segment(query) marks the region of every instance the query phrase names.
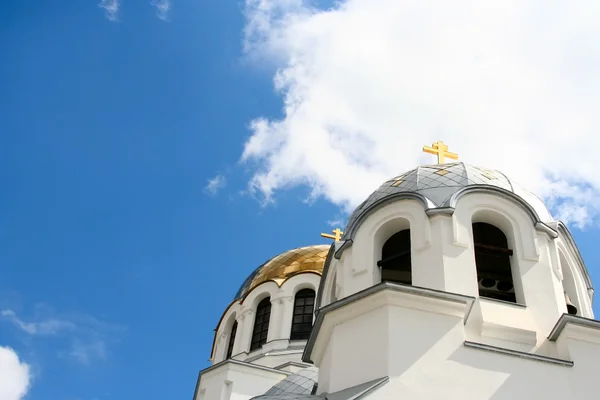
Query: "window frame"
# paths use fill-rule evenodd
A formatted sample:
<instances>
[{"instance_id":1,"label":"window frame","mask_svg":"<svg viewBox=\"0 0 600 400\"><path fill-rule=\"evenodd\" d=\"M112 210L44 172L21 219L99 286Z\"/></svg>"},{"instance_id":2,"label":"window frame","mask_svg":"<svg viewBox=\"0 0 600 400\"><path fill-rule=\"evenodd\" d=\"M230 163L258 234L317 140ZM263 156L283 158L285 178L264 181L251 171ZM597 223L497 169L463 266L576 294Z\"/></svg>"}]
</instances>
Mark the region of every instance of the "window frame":
<instances>
[{"instance_id":1,"label":"window frame","mask_svg":"<svg viewBox=\"0 0 600 400\"><path fill-rule=\"evenodd\" d=\"M236 319L233 324L230 332L228 344L227 343L226 359L230 359L232 357L233 349L235 341L235 337L237 332L238 324Z\"/></svg>"},{"instance_id":2,"label":"window frame","mask_svg":"<svg viewBox=\"0 0 600 400\"><path fill-rule=\"evenodd\" d=\"M290 335L290 340L307 340L312 330L315 305L316 295L316 291L310 288L306 288L298 291L294 297L294 301L292 321ZM295 322L299 318L301 322ZM311 303L312 304L307 304L307 300Z\"/></svg>"},{"instance_id":3,"label":"window frame","mask_svg":"<svg viewBox=\"0 0 600 400\"><path fill-rule=\"evenodd\" d=\"M377 265L380 269L381 282L387 281L400 284L411 285L413 280L412 261L412 252L411 231L410 227L402 229L395 232L382 243L381 250L381 259L377 261ZM396 261L408 257L408 271L409 281L397 280L392 280L384 278L385 270L394 271L394 267L389 267L388 265ZM398 235L398 241L401 246L399 250L393 252L393 254L389 255L384 254L384 250L390 241L394 239Z\"/></svg>"},{"instance_id":4,"label":"window frame","mask_svg":"<svg viewBox=\"0 0 600 400\"><path fill-rule=\"evenodd\" d=\"M514 252L510 247L510 243L509 238L503 230L494 224L484 221L472 221L472 234L473 252L475 260L478 294L480 297L497 301L502 301L513 304L518 304L517 291L515 284L515 278L513 272L513 260ZM511 289L506 292L498 290L486 290L482 295L482 290L479 286L481 281L485 279L495 279L485 277L485 273L486 267L477 262L479 257L492 257L505 258L505 264L501 267L509 269L506 271L501 271L496 275L505 275L510 278ZM491 244L487 243L490 238L502 243ZM499 280L489 287L495 287L504 281ZM493 295L497 292L497 296L490 296L489 294ZM509 293L512 289L513 293ZM502 237L498 236L500 233Z\"/></svg>"},{"instance_id":5,"label":"window frame","mask_svg":"<svg viewBox=\"0 0 600 400\"><path fill-rule=\"evenodd\" d=\"M267 341L270 321L271 313L271 301L270 297L266 297L259 302L256 309L251 339L250 352L261 348Z\"/></svg>"}]
</instances>

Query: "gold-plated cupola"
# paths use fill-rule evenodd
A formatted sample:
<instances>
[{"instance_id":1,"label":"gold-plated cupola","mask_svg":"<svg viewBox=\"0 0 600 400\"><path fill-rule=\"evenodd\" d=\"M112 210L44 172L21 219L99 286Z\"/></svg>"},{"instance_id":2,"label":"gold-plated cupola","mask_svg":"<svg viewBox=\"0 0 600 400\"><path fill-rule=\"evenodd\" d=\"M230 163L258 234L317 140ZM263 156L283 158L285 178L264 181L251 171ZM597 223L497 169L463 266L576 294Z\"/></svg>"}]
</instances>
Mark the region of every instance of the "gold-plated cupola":
<instances>
[{"instance_id":1,"label":"gold-plated cupola","mask_svg":"<svg viewBox=\"0 0 600 400\"><path fill-rule=\"evenodd\" d=\"M236 295L236 299L244 298L251 290L263 283L269 281L274 281L279 287L288 279L297 274L301 273L310 272L320 274L322 273L324 265L330 246L328 245L316 245L314 246L303 247L287 251L269 260L256 269L246 280Z\"/></svg>"}]
</instances>

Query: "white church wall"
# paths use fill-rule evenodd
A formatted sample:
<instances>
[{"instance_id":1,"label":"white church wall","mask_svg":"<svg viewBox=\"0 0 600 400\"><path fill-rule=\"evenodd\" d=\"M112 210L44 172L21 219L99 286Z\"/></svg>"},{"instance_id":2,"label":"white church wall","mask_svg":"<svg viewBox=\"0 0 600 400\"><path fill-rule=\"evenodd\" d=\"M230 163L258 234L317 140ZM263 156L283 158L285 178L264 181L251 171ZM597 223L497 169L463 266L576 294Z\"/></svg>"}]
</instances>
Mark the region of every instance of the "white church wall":
<instances>
[{"instance_id":1,"label":"white church wall","mask_svg":"<svg viewBox=\"0 0 600 400\"><path fill-rule=\"evenodd\" d=\"M393 369L396 362L403 362L413 350L422 349L421 340L431 344L428 339L432 333L437 331L437 326L451 323L460 325L462 330L462 321L470 307L471 300L467 297L452 295L442 295L430 291L425 295L417 294L424 290L401 286L396 289L384 289L356 300L349 304L329 311L321 317L316 338L310 350L310 358L319 368L319 391L331 392L374 379L389 375ZM406 346L401 349L396 346Z\"/></svg>"},{"instance_id":2,"label":"white church wall","mask_svg":"<svg viewBox=\"0 0 600 400\"><path fill-rule=\"evenodd\" d=\"M453 216L454 232L454 243L467 249L465 253L469 255L468 268L475 269L474 246L473 239L472 224L476 222L484 222L499 228L505 235L508 241L509 248L513 250L513 254L510 259L517 303L525 304L526 300L523 288L523 277L533 264L539 261L540 252L536 238L536 233L531 219L521 207L514 203L498 196L479 193L472 193L461 197L457 203ZM462 285L470 285L470 292L477 295L478 291L476 282L468 281Z\"/></svg>"},{"instance_id":3,"label":"white church wall","mask_svg":"<svg viewBox=\"0 0 600 400\"><path fill-rule=\"evenodd\" d=\"M292 363L288 363L278 367L277 369L295 374L302 370L303 370L307 367L312 366L308 364Z\"/></svg>"},{"instance_id":4,"label":"white church wall","mask_svg":"<svg viewBox=\"0 0 600 400\"><path fill-rule=\"evenodd\" d=\"M248 293L241 306L241 321L238 321L238 328L242 327L239 344L238 352L243 352L251 354L250 350L252 334L253 330L257 307L260 302L266 298L273 298L278 289L276 282L268 281L258 286ZM275 329L271 320L269 324L269 332Z\"/></svg>"},{"instance_id":5,"label":"white church wall","mask_svg":"<svg viewBox=\"0 0 600 400\"><path fill-rule=\"evenodd\" d=\"M321 302L318 306L321 307L336 301L342 297L342 284L347 271L352 271L353 253L352 246L342 251L340 259L332 258L329 265L329 268L325 283L323 287L323 292ZM347 275L352 276L349 272Z\"/></svg>"},{"instance_id":6,"label":"white church wall","mask_svg":"<svg viewBox=\"0 0 600 400\"><path fill-rule=\"evenodd\" d=\"M583 303L581 293L578 289L576 284L575 277L571 268L566 260L564 253L560 253L559 259L560 261L563 280L563 287L565 292L573 303L577 308L578 312L577 314L579 315L586 316L583 314L587 314L585 308L582 304Z\"/></svg>"},{"instance_id":7,"label":"white church wall","mask_svg":"<svg viewBox=\"0 0 600 400\"><path fill-rule=\"evenodd\" d=\"M515 316L519 313L514 307L511 313L515 317L511 325L505 320L502 325L528 329L528 320L534 320L539 342L543 340L562 313L567 311L561 284L552 270L559 266L552 265L551 248L551 240L546 233L536 231L532 220L522 207L504 198L487 194L474 193L461 198L457 204L454 215L457 231L458 241L469 245L469 253L473 253L472 232L470 222L487 222L501 229L505 234L514 253L511 259L514 285L518 303L527 306L522 319ZM491 313L483 318L493 323L501 323L493 320L501 317L501 313Z\"/></svg>"},{"instance_id":8,"label":"white church wall","mask_svg":"<svg viewBox=\"0 0 600 400\"><path fill-rule=\"evenodd\" d=\"M234 301L225 311L217 327L217 331L215 337L215 343L213 343L213 350L211 360L213 364L223 361L225 359L231 331L235 320L239 318L241 305L240 305L239 301ZM234 339L234 348L233 354L236 354L235 347L237 340L237 336L235 341ZM238 336L241 327L238 321L237 334Z\"/></svg>"},{"instance_id":9,"label":"white church wall","mask_svg":"<svg viewBox=\"0 0 600 400\"><path fill-rule=\"evenodd\" d=\"M390 376L390 382L370 396L375 399L396 399L399 393L408 398L492 399L515 398L592 398L592 374L600 356L600 341L595 334L567 326L555 342L547 338L560 316L567 312L564 296L567 292L583 317L593 318L590 293L585 280L584 268L573 244L537 226L522 206L504 197L486 193L468 193L456 200L454 212L427 214L422 203L414 200L400 200L381 207L368 216L357 229L352 245L343 251L339 260L332 259L323 289L321 306L336 302L380 283L379 261L383 245L397 231L411 229L412 286L436 290L442 294L424 294L422 289L384 291L328 312L312 346L311 360L319 367L319 392L332 392L385 376ZM196 399L248 399L265 391L282 378L272 370L288 364L298 369L305 341L290 341L295 294L302 289L318 290L321 277L313 273L301 273L290 278L279 287L275 282L266 282L253 289L241 304L237 301L227 309L218 327L213 355L214 363L225 360L231 328L237 319L238 325L233 354L235 359L265 368L258 373L230 363L219 371L209 371L201 380L201 389ZM512 250L511 267L517 303L479 297L472 228L473 222L484 222L494 225L504 233ZM267 296L272 304L268 338L262 348L249 352L257 304ZM255 379L263 379L265 387L257 388ZM573 360L576 366L564 365ZM548 357L560 360L554 364Z\"/></svg>"},{"instance_id":10,"label":"white church wall","mask_svg":"<svg viewBox=\"0 0 600 400\"><path fill-rule=\"evenodd\" d=\"M319 368L318 383L318 392L328 392L331 387L331 375L335 373L334 369L339 364L335 363L334 355L336 351L336 342L333 340L323 340L324 344L321 345L325 347L322 356L314 364ZM358 368L355 367L351 369Z\"/></svg>"},{"instance_id":11,"label":"white church wall","mask_svg":"<svg viewBox=\"0 0 600 400\"><path fill-rule=\"evenodd\" d=\"M546 340L545 345L555 349L552 353L553 359L478 345L469 345L464 323L469 307L464 305L462 313L450 303L425 297L418 298L405 294L380 292L349 304L326 315L311 353L312 359L319 368L319 393L342 390L371 380L388 376L391 381L368 396L374 400L403 398L418 399L523 399L527 398L562 399L594 399L598 397L595 376L600 356L600 331L568 325L561 334L563 352L556 352L556 343Z\"/></svg>"},{"instance_id":12,"label":"white church wall","mask_svg":"<svg viewBox=\"0 0 600 400\"><path fill-rule=\"evenodd\" d=\"M569 340L568 345L570 358L574 361L574 371L570 385L572 391L571 398L584 399L596 399L600 396L598 391L597 378L597 373L600 357L600 344L597 337L595 341L591 342L584 340Z\"/></svg>"},{"instance_id":13,"label":"white church wall","mask_svg":"<svg viewBox=\"0 0 600 400\"><path fill-rule=\"evenodd\" d=\"M496 400L529 399L598 399L598 392L595 376L600 354L600 346L582 341L572 341L570 345L575 361L572 367L519 357L460 345L447 347L430 358L425 356L400 374L395 374L390 377L390 382L369 396L374 400L397 398L399 392L405 397L413 399L466 399L481 400L492 399Z\"/></svg>"},{"instance_id":14,"label":"white church wall","mask_svg":"<svg viewBox=\"0 0 600 400\"><path fill-rule=\"evenodd\" d=\"M589 280L577 249L565 228L551 218L543 203L524 191L519 191L548 225L536 223L527 208L507 195L468 191L452 200L452 209L426 210L423 202L407 199L391 202L374 210L356 228L352 244L343 249L340 259L330 259L327 280L323 285L321 306L336 303L319 314L316 330L309 342L308 357L319 369L319 392L333 392L386 376L391 380L368 397L375 399L395 399L399 397L415 399L492 399L535 398L562 399L571 398L596 399L594 375L600 359L600 329L597 323L562 315L567 312L564 291L570 296L581 317L593 318ZM213 363L219 363L201 375L195 400L246 400L263 393L291 372L302 368L301 359L306 340L290 341L295 296L302 289L318 290L321 277L313 273L299 273L279 285L270 280L249 291L242 303L235 301L225 312L217 328L212 356ZM503 231L514 254L509 258L517 303L479 297L472 225L475 221L488 223ZM412 286L383 284L373 288L381 282L381 273L377 263L382 257L382 246L393 234L410 228ZM268 297L271 305L267 342L259 349L249 352L258 302ZM233 353L235 360L225 361L234 321L238 324ZM349 304L343 300L355 296Z\"/></svg>"},{"instance_id":15,"label":"white church wall","mask_svg":"<svg viewBox=\"0 0 600 400\"><path fill-rule=\"evenodd\" d=\"M401 393L403 397L414 399L470 399L474 400L553 399L596 399L597 396L588 382L586 393L571 386L574 376L581 375L591 378L589 371L522 358L464 346L454 341L443 338L424 356L406 369L399 375L393 374L388 383L368 397L373 400L394 399Z\"/></svg>"},{"instance_id":16,"label":"white church wall","mask_svg":"<svg viewBox=\"0 0 600 400\"><path fill-rule=\"evenodd\" d=\"M336 339L328 343L331 358L329 368L319 368L324 372L319 374L319 392L323 391L332 392L356 385L358 381L363 382L386 376L388 368L388 352L381 347L389 343L390 328L388 322L387 309L381 308L364 313L359 319L352 319L334 326L332 335Z\"/></svg>"},{"instance_id":17,"label":"white church wall","mask_svg":"<svg viewBox=\"0 0 600 400\"><path fill-rule=\"evenodd\" d=\"M555 245L547 233L535 229L533 220L520 204L497 195L474 192L458 198L453 215L439 214L427 217L421 202L414 200L400 200L386 205L376 210L364 220L357 230L350 253L346 249L337 267L335 276L339 283L341 275L341 299L379 283L381 279L379 268L375 265L381 257L381 250L386 240L398 231L411 228L412 281L415 286L478 297L477 271L475 261L472 224L476 222L485 222L494 225L504 233L512 250L511 265L513 280L517 301L522 307L496 300L484 300L480 306L474 308L474 316L468 330L470 336L493 344L503 337L506 345L520 349L537 347L541 345L561 314L567 312L561 281L554 272L558 267L558 258L551 255Z\"/></svg>"},{"instance_id":18,"label":"white church wall","mask_svg":"<svg viewBox=\"0 0 600 400\"><path fill-rule=\"evenodd\" d=\"M322 276L312 273L305 273L296 275L288 279L282 286L278 294L285 302L282 301L282 308L275 325L280 327L276 337L278 339L288 339L290 338L294 307L294 302L296 294L301 290L306 289L312 289L315 293L315 300L317 295L320 280Z\"/></svg>"},{"instance_id":19,"label":"white church wall","mask_svg":"<svg viewBox=\"0 0 600 400\"><path fill-rule=\"evenodd\" d=\"M237 311L229 309L225 317L224 317L220 327L221 329L217 330L216 341L217 341L213 358L217 363L225 359L226 359L229 342L231 339L230 335L237 316ZM234 339L234 346L235 344L235 337ZM234 307L237 309L238 307Z\"/></svg>"},{"instance_id":20,"label":"white church wall","mask_svg":"<svg viewBox=\"0 0 600 400\"><path fill-rule=\"evenodd\" d=\"M290 336L295 296L301 289L312 289L316 295L321 277L314 273L300 273L288 279L279 287L272 281L266 282L253 289L241 303L235 302L227 309L218 326L212 360L213 365L226 359L230 336L234 321L238 323L235 341L232 354L233 358L242 361L249 360L254 363L271 367L275 367L289 361L300 361L302 352L297 350L298 346L303 346L306 341L290 341ZM267 343L261 348L250 352L250 345L258 303L269 296L271 303L271 310ZM288 354L279 354L263 358L262 354L288 348L290 345L296 349Z\"/></svg>"},{"instance_id":21,"label":"white church wall","mask_svg":"<svg viewBox=\"0 0 600 400\"><path fill-rule=\"evenodd\" d=\"M279 367L286 364L290 362L301 362L302 350L296 350L294 351L287 351L275 353L268 352L267 350L266 354L257 359L252 361L253 364L279 369ZM302 343L305 345L306 342Z\"/></svg>"},{"instance_id":22,"label":"white church wall","mask_svg":"<svg viewBox=\"0 0 600 400\"><path fill-rule=\"evenodd\" d=\"M579 311L578 315L588 318L594 318L592 306L592 302L589 295L586 284L575 256L570 250L562 238L559 238L555 241L559 256L560 267L563 278L563 285L568 294L576 305Z\"/></svg>"},{"instance_id":23,"label":"white church wall","mask_svg":"<svg viewBox=\"0 0 600 400\"><path fill-rule=\"evenodd\" d=\"M354 237L351 249L351 257L342 257L342 265L338 267L337 279L340 285L340 298L346 297L366 288L372 286L380 281L380 273L376 263L381 259L381 250L385 241L395 233L404 229L411 229L412 265L430 265L435 256L431 251L426 251L431 245L431 230L429 218L425 215L423 204L415 200L402 200L385 205L375 211L365 219L359 227ZM413 280L415 286L424 282L427 274L415 273Z\"/></svg>"},{"instance_id":24,"label":"white church wall","mask_svg":"<svg viewBox=\"0 0 600 400\"><path fill-rule=\"evenodd\" d=\"M432 225L435 235L432 247L441 255L436 258L437 262L435 266L438 275L442 282L437 284L436 288L441 286L440 290L472 296L478 296L477 272L475 266L475 256L472 249L456 241L456 228L454 216L443 214L439 214L431 217Z\"/></svg>"},{"instance_id":25,"label":"white church wall","mask_svg":"<svg viewBox=\"0 0 600 400\"><path fill-rule=\"evenodd\" d=\"M513 251L511 258L511 266L517 303L525 307L520 307L489 299L482 300L481 307L473 309L474 314L480 313L478 321L476 317L471 320L479 322L481 341L492 340L505 338L504 346L512 347L510 342L518 343L517 348L523 350L523 343L533 347L540 346L562 313L566 312L566 306L562 292L562 285L553 272L550 239L546 233L536 231L532 220L522 207L516 203L495 195L478 193L472 193L464 196L458 200L453 216L454 231L454 243L464 246L466 250L461 257L447 260L446 270L463 271L467 268L471 271L463 275L462 286L447 287L447 291L478 296L477 282L467 278L476 270L475 265L472 222L486 222L499 228L507 237L509 246Z\"/></svg>"},{"instance_id":26,"label":"white church wall","mask_svg":"<svg viewBox=\"0 0 600 400\"><path fill-rule=\"evenodd\" d=\"M261 368L249 365L242 365L237 363L227 362L219 366L202 374L197 391L195 400L248 400L253 397L264 393L278 382L285 378L288 374L283 372Z\"/></svg>"},{"instance_id":27,"label":"white church wall","mask_svg":"<svg viewBox=\"0 0 600 400\"><path fill-rule=\"evenodd\" d=\"M338 292L338 282L337 278L338 268L343 263L333 257L330 263L327 277L324 277L325 281L323 285L321 301L316 307L322 307L333 302L337 300L336 292ZM344 252L342 256L347 256L349 249Z\"/></svg>"}]
</instances>

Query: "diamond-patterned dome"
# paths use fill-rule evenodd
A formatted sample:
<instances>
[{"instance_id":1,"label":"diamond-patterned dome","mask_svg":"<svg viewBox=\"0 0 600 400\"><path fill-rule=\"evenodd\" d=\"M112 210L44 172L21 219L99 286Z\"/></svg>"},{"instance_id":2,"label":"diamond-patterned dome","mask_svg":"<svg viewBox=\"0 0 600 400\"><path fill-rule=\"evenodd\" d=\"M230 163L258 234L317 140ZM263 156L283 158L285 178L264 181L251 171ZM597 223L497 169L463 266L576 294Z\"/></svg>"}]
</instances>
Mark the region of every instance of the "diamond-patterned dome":
<instances>
[{"instance_id":1,"label":"diamond-patterned dome","mask_svg":"<svg viewBox=\"0 0 600 400\"><path fill-rule=\"evenodd\" d=\"M318 377L318 369L313 366L301 370L294 374L287 377L275 385L263 395L252 398L251 400L289 400L312 399L325 399L321 396L311 395L314 388L317 383Z\"/></svg>"},{"instance_id":2,"label":"diamond-patterned dome","mask_svg":"<svg viewBox=\"0 0 600 400\"><path fill-rule=\"evenodd\" d=\"M350 238L358 220L376 206L392 198L403 194L408 195L415 195L427 201L427 206L431 209L448 207L451 197L460 190L472 186L484 186L502 189L515 194L520 197L534 209L541 221L551 221L552 218L548 210L541 200L533 194L517 185L499 171L468 165L461 162L422 166L386 181L360 205L354 211L350 217L345 229L344 239Z\"/></svg>"}]
</instances>

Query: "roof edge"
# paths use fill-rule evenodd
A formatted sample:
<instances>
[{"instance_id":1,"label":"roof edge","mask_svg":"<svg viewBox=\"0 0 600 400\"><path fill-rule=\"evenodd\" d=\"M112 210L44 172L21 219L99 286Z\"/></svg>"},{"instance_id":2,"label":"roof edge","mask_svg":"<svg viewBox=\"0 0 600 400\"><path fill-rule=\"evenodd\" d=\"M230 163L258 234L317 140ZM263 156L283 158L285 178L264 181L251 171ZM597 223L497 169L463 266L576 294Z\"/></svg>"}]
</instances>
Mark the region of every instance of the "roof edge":
<instances>
[{"instance_id":1,"label":"roof edge","mask_svg":"<svg viewBox=\"0 0 600 400\"><path fill-rule=\"evenodd\" d=\"M338 300L315 311L316 317L313 327L302 356L302 361L309 363L313 363L311 359L311 354L316 341L317 336L326 314L385 290L408 293L459 303L465 303L468 308L463 319L466 321L470 314L475 301L475 297L450 292L427 288L409 285L399 284L388 282L382 282L362 290L342 299Z\"/></svg>"},{"instance_id":2,"label":"roof edge","mask_svg":"<svg viewBox=\"0 0 600 400\"><path fill-rule=\"evenodd\" d=\"M600 321L564 313L560 317L557 322L548 336L548 340L552 341L556 341L559 337L564 328L570 323L576 325L598 330L600 331Z\"/></svg>"},{"instance_id":3,"label":"roof edge","mask_svg":"<svg viewBox=\"0 0 600 400\"><path fill-rule=\"evenodd\" d=\"M243 300L253 288L249 289L244 294L243 289L247 282L251 282L254 278L260 271L260 270L278 257L290 252L303 249L314 247L323 247L327 246L327 244L314 244L312 245L302 246L293 248L282 252L270 258L266 261L261 264L250 273L244 280L242 284L235 294L233 300L238 300L243 301ZM275 282L272 278L271 280ZM326 249L324 248L323 251Z\"/></svg>"},{"instance_id":4,"label":"roof edge","mask_svg":"<svg viewBox=\"0 0 600 400\"><path fill-rule=\"evenodd\" d=\"M505 198L505 199L517 202L522 207L523 207L528 214L534 225L539 222L544 222L540 220L538 213L527 201L517 194L508 190L498 187L490 185L470 185L458 190L450 198L445 201L444 206L452 208L456 208L459 199L465 195L480 192L494 195L498 195Z\"/></svg>"},{"instance_id":5,"label":"roof edge","mask_svg":"<svg viewBox=\"0 0 600 400\"><path fill-rule=\"evenodd\" d=\"M565 243L575 255L581 272L585 280L586 284L588 290L591 290L591 294L590 299L593 300L593 296L594 290L592 281L587 268L576 243L566 224L561 221L558 221L557 226L559 234L565 239Z\"/></svg>"},{"instance_id":6,"label":"roof edge","mask_svg":"<svg viewBox=\"0 0 600 400\"><path fill-rule=\"evenodd\" d=\"M330 248L328 254L324 263L324 266L319 285L317 292L317 296L315 302L316 307L320 307L323 295L324 286L327 279L330 264L334 255L335 251L335 242L330 245Z\"/></svg>"},{"instance_id":7,"label":"roof edge","mask_svg":"<svg viewBox=\"0 0 600 400\"><path fill-rule=\"evenodd\" d=\"M425 210L438 208L437 205L420 193L412 192L399 192L378 200L363 210L359 216L350 227L346 226L346 231L342 239L347 240L354 239L354 236L359 228L367 217L379 208L385 206L385 205L394 201L407 199L420 201L423 205Z\"/></svg>"},{"instance_id":8,"label":"roof edge","mask_svg":"<svg viewBox=\"0 0 600 400\"><path fill-rule=\"evenodd\" d=\"M213 370L218 368L228 363L261 370L276 373L280 373L290 377L293 373L286 371L255 364L248 363L241 361L232 359L228 359L223 361L203 369L198 372L198 375L194 393L192 400L196 400L198 392L200 386L200 382L202 375Z\"/></svg>"}]
</instances>

